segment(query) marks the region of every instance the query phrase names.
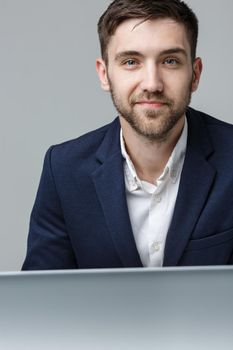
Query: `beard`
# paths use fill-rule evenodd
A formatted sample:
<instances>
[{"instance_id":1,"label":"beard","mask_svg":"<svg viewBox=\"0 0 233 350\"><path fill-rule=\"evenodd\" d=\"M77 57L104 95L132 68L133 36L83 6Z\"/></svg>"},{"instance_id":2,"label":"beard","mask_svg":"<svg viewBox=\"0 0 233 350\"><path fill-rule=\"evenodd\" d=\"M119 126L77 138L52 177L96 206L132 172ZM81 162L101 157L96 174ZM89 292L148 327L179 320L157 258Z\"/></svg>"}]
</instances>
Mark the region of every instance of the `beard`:
<instances>
[{"instance_id":1,"label":"beard","mask_svg":"<svg viewBox=\"0 0 233 350\"><path fill-rule=\"evenodd\" d=\"M191 88L192 80L180 99L175 101L174 99L169 98L162 92L155 92L151 93L147 92L143 92L137 95L136 94L132 94L127 105L122 100L116 92L110 79L109 78L110 91L113 103L120 116L125 119L135 132L150 141L162 142L167 139L168 136L172 129L176 126L178 122L185 114L188 106L191 100ZM163 105L157 110L141 108L136 104L142 100L148 100L155 101ZM136 109L139 107L140 110Z\"/></svg>"}]
</instances>

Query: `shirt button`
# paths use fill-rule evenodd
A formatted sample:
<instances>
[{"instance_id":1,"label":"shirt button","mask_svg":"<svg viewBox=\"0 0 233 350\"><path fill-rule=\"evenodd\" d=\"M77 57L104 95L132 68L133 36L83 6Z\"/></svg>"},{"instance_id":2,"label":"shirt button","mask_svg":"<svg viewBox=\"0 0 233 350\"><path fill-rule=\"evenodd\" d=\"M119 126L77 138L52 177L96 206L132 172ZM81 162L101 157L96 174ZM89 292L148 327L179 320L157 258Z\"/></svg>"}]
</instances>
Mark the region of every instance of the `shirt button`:
<instances>
[{"instance_id":1,"label":"shirt button","mask_svg":"<svg viewBox=\"0 0 233 350\"><path fill-rule=\"evenodd\" d=\"M156 196L156 200L158 203L161 202L162 199L161 196Z\"/></svg>"},{"instance_id":2,"label":"shirt button","mask_svg":"<svg viewBox=\"0 0 233 350\"><path fill-rule=\"evenodd\" d=\"M176 177L177 173L175 169L172 169L171 173L171 177L174 179Z\"/></svg>"},{"instance_id":3,"label":"shirt button","mask_svg":"<svg viewBox=\"0 0 233 350\"><path fill-rule=\"evenodd\" d=\"M160 250L160 243L158 242L153 242L151 245L152 251L157 252Z\"/></svg>"}]
</instances>

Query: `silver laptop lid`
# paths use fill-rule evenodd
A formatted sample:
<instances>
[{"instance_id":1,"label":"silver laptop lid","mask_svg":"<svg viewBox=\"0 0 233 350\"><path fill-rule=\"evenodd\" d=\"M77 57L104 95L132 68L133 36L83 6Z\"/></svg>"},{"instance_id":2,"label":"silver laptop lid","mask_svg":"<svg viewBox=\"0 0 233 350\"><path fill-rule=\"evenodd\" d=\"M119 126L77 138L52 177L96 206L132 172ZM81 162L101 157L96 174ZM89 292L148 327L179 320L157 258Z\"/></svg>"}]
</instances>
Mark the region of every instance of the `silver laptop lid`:
<instances>
[{"instance_id":1,"label":"silver laptop lid","mask_svg":"<svg viewBox=\"0 0 233 350\"><path fill-rule=\"evenodd\" d=\"M0 273L0 349L9 350L68 350L72 349L91 350L135 350L150 349L169 350L173 349L186 350L231 349L233 342L233 334L232 330L233 320L233 267L204 267L202 268L181 268L94 270L37 272Z\"/></svg>"}]
</instances>

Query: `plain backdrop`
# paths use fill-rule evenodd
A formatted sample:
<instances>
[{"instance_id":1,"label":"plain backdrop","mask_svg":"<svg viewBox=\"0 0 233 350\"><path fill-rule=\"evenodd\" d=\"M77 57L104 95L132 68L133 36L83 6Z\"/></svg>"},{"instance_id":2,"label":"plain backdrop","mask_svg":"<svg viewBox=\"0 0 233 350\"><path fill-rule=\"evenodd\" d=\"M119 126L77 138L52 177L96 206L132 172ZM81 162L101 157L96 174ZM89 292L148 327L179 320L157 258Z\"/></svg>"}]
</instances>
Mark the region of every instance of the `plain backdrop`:
<instances>
[{"instance_id":1,"label":"plain backdrop","mask_svg":"<svg viewBox=\"0 0 233 350\"><path fill-rule=\"evenodd\" d=\"M0 270L20 270L25 254L30 213L33 205L41 173L44 155L49 146L78 136L111 121L116 115L109 95L101 91L95 70L95 59L99 54L99 46L96 28L98 18L110 2L106 0L0 0L0 94L1 98L0 109L1 126L0 131L0 187L0 210L1 214L0 239ZM198 54L203 59L204 69L199 89L193 97L192 106L228 122L233 122L233 105L232 90L233 72L231 59L233 54L233 23L232 19L233 7L233 0L186 0L199 17L200 27Z\"/></svg>"}]
</instances>

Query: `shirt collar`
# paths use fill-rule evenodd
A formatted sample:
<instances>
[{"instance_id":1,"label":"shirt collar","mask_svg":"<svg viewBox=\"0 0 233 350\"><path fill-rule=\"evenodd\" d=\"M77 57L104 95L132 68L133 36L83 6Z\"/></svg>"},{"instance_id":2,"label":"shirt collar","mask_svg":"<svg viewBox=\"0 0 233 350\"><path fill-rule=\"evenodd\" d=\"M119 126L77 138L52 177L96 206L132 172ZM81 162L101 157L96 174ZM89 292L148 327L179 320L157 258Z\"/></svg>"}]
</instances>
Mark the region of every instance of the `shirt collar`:
<instances>
[{"instance_id":1,"label":"shirt collar","mask_svg":"<svg viewBox=\"0 0 233 350\"><path fill-rule=\"evenodd\" d=\"M158 186L162 182L169 178L174 184L180 175L182 168L185 154L187 145L187 139L188 133L187 120L185 116L185 121L183 129L180 137L174 148L172 153L165 167L163 172L157 180L156 178L155 185ZM126 179L128 186L129 191L134 191L140 188L144 188L143 184L146 181L141 181L138 177L134 166L127 152L125 147L125 143L123 137L122 128L120 131L120 141L121 151L122 155L125 160L124 170Z\"/></svg>"}]
</instances>

